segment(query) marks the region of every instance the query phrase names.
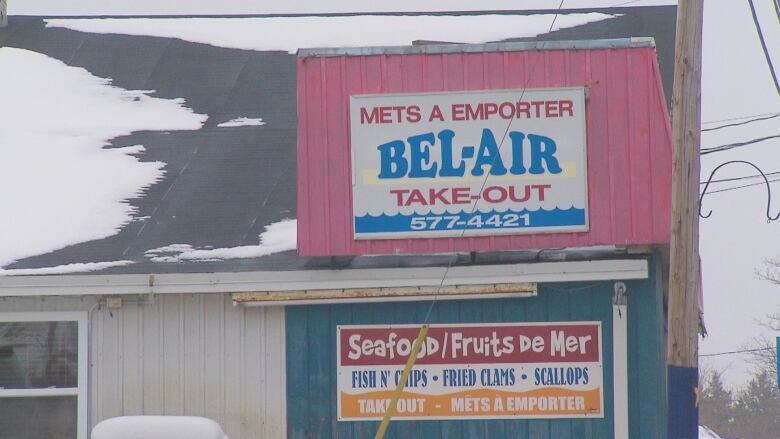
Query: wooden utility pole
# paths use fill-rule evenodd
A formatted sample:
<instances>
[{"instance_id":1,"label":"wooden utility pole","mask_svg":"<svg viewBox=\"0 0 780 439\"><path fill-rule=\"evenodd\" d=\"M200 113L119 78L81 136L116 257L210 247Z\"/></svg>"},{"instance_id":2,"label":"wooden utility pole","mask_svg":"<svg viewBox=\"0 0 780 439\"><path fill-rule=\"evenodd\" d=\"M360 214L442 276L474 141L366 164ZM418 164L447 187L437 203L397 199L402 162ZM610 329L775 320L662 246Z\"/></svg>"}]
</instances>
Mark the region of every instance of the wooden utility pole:
<instances>
[{"instance_id":1,"label":"wooden utility pole","mask_svg":"<svg viewBox=\"0 0 780 439\"><path fill-rule=\"evenodd\" d=\"M667 352L669 413L668 439L698 439L698 338L699 316L698 294L699 286L699 223L700 135L701 108L700 99L703 0L679 0L677 12L674 81L672 103L673 164L672 175L672 209L668 311L668 331Z\"/></svg>"},{"instance_id":2,"label":"wooden utility pole","mask_svg":"<svg viewBox=\"0 0 780 439\"><path fill-rule=\"evenodd\" d=\"M6 27L8 23L7 18L7 1L5 0L0 0L0 28L5 27Z\"/></svg>"}]
</instances>

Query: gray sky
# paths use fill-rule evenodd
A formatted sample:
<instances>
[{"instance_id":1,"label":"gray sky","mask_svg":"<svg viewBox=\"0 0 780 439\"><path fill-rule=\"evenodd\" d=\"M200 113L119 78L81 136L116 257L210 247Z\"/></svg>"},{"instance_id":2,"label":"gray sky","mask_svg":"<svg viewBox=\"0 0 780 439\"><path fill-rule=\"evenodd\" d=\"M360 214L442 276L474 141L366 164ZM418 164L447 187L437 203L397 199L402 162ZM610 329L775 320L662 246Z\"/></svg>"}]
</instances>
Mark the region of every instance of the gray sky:
<instances>
[{"instance_id":1,"label":"gray sky","mask_svg":"<svg viewBox=\"0 0 780 439\"><path fill-rule=\"evenodd\" d=\"M710 336L702 341L699 351L704 354L738 349L760 334L770 337L780 336L763 329L755 321L772 312L780 312L780 287L757 279L755 272L766 258L780 256L780 221L768 224L765 217L767 198L765 186L756 186L706 196L703 203L704 211L713 210L711 218L701 220L700 248L702 256L705 296L705 316ZM775 91L746 1L708 2L718 7L705 7L702 97L702 121L709 121L756 114L780 112L780 98ZM704 156L702 160L702 180L706 179L714 167L727 160L751 160L766 172L780 171L780 138L729 151ZM775 120L705 133L702 137L702 147L708 147L780 133L780 121ZM780 65L780 29L770 0L755 0L764 33L775 65ZM742 356L727 355L706 360L704 364L727 369L727 377L732 382L740 380L749 367ZM716 178L750 175L757 173L746 165L729 165L717 173ZM780 183L774 183L772 216L780 212ZM713 189L760 181L756 180L722 183ZM708 128L720 124L704 124Z\"/></svg>"},{"instance_id":2,"label":"gray sky","mask_svg":"<svg viewBox=\"0 0 780 439\"><path fill-rule=\"evenodd\" d=\"M127 1L111 0L8 0L9 14L26 15L94 15L195 14L244 14L342 12L421 11L504 9L526 9L555 9L560 4L560 0L486 0L479 2L471 0L337 0L326 1L318 0L292 0L283 2L276 0L142 0ZM676 0L565 0L562 8L570 9L586 7L601 7L622 5L644 5L675 4Z\"/></svg>"},{"instance_id":3,"label":"gray sky","mask_svg":"<svg viewBox=\"0 0 780 439\"><path fill-rule=\"evenodd\" d=\"M705 199L704 210L713 209L712 217L701 221L701 247L705 293L705 316L710 336L701 342L701 354L740 349L758 335L779 336L760 327L757 321L769 313L780 311L780 288L756 279L755 270L761 268L765 259L780 255L780 221L766 224L766 189L760 186L709 195ZM780 111L780 98L774 90L746 2L742 1L707 2L705 10L702 99L702 118L704 122ZM9 0L9 13L39 15L182 14L211 14L309 12L512 9L519 3L513 0L491 0L477 3L463 0L431 0L424 2L405 0L382 1L335 0L327 3L320 0L276 1L223 0L218 2L211 0L137 0L132 2L111 0ZM780 171L780 138L774 140L704 157L702 161L702 180L706 179L713 167L726 160L742 159L752 160L766 172ZM702 146L706 147L780 133L780 122L772 121L716 131L703 135ZM780 66L780 30L770 0L755 0L775 65ZM736 384L745 379L750 367L743 356L729 355L705 360L708 367L726 368L726 380ZM667 0L567 0L564 8L602 6L667 4L676 2ZM755 174L751 168L733 165L722 170L715 178ZM559 0L525 0L523 9L557 8ZM780 183L774 185L776 200L771 208L773 215L780 211ZM715 185L712 189L718 189L759 180Z\"/></svg>"}]
</instances>

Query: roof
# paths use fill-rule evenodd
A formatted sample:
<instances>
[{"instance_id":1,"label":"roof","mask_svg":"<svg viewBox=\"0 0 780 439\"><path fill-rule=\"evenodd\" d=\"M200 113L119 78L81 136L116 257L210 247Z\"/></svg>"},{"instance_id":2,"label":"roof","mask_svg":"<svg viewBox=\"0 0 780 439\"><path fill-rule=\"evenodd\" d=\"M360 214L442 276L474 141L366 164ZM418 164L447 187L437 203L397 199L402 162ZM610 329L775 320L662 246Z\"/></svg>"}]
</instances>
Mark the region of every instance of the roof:
<instances>
[{"instance_id":1,"label":"roof","mask_svg":"<svg viewBox=\"0 0 780 439\"><path fill-rule=\"evenodd\" d=\"M636 37L632 38L601 39L593 40L509 42L501 42L478 44L422 44L407 46L363 47L317 48L303 48L298 51L298 57L326 57L349 56L396 55L423 54L481 53L525 51L534 50L564 50L609 49L646 47L655 47L654 39L648 37Z\"/></svg>"},{"instance_id":2,"label":"roof","mask_svg":"<svg viewBox=\"0 0 780 439\"><path fill-rule=\"evenodd\" d=\"M96 77L111 78L113 85L128 90L155 90L154 96L167 99L184 98L193 112L209 116L201 128L193 130L161 131L139 131L112 139L108 149L142 144L146 151L137 155L142 162L164 162L165 175L141 194L129 200L135 218L110 236L73 244L37 255L26 257L1 268L7 270L30 269L91 262L124 260L133 262L92 273L191 273L298 270L334 267L369 268L449 264L453 257L458 265L475 262L467 256L321 258L299 257L294 250L257 257L209 260L152 261L147 251L183 242L195 248L228 248L258 244L258 237L268 225L296 216L296 56L287 52L229 49L172 38L90 33L46 26L42 17L11 17L7 29L0 29L0 45L34 51L88 71ZM655 42L668 101L673 63L675 6L608 9L603 11L620 16L542 35L538 40L568 40L652 37ZM539 260L539 253L531 251L480 255L483 261ZM227 129L216 126L221 122L253 115L261 116L266 125ZM593 257L594 251L585 254L574 252L565 257L571 259ZM602 249L596 254L615 255L615 249ZM56 214L47 221L58 222Z\"/></svg>"}]
</instances>

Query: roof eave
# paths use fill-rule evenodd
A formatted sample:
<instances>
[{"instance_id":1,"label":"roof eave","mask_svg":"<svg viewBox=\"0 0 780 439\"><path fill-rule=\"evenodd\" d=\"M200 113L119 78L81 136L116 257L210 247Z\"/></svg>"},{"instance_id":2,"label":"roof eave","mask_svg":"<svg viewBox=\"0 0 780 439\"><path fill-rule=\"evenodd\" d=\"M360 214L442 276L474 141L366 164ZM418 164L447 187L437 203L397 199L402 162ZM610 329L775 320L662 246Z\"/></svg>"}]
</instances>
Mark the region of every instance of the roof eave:
<instances>
[{"instance_id":1,"label":"roof eave","mask_svg":"<svg viewBox=\"0 0 780 439\"><path fill-rule=\"evenodd\" d=\"M552 50L585 50L631 48L655 48L655 40L651 37L586 40L551 41L496 42L476 44L428 44L404 46L348 47L322 48L303 48L298 50L297 54L299 58L318 57L393 55L423 54L475 53Z\"/></svg>"},{"instance_id":2,"label":"roof eave","mask_svg":"<svg viewBox=\"0 0 780 439\"><path fill-rule=\"evenodd\" d=\"M648 263L646 259L605 260L553 262L443 267L329 270L229 272L216 273L158 274L73 275L39 276L17 276L0 278L0 297L17 296L113 295L136 294L223 293L316 290L355 288L422 287L440 285L446 272L446 278L442 286L495 284L504 283L591 281L641 279L648 278Z\"/></svg>"}]
</instances>

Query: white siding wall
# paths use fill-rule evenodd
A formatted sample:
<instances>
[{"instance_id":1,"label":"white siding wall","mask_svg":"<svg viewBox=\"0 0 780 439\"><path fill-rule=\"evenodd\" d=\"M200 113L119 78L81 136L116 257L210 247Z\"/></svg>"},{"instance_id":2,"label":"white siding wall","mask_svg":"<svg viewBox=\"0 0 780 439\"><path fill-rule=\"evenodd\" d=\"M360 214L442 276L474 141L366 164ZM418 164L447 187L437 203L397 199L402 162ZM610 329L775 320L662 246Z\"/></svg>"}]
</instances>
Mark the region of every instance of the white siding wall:
<instances>
[{"instance_id":1,"label":"white siding wall","mask_svg":"<svg viewBox=\"0 0 780 439\"><path fill-rule=\"evenodd\" d=\"M136 297L124 297L123 307L117 311L94 307L98 298L88 297L0 298L0 312L59 311L90 310L90 422L92 426L106 418L123 415L153 414L206 416L219 422L231 439L273 439L286 437L285 319L283 307L258 307L246 308L233 306L229 294L170 294L156 296L151 304L139 304Z\"/></svg>"}]
</instances>

